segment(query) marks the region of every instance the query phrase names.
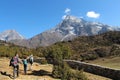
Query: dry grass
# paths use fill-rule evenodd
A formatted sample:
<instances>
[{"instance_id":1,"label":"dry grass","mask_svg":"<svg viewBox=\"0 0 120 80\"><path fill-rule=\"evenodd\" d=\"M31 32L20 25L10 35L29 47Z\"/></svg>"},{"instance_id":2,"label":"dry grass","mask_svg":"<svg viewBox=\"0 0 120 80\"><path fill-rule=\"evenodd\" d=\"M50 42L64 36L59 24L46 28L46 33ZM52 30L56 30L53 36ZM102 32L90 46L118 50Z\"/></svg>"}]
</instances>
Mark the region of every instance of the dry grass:
<instances>
[{"instance_id":1,"label":"dry grass","mask_svg":"<svg viewBox=\"0 0 120 80\"><path fill-rule=\"evenodd\" d=\"M59 80L61 79L55 79L50 76L52 71L53 66L49 64L43 65L36 63L34 63L32 67L33 70L32 71L28 70L27 75L24 75L23 69L23 65L21 63L20 66L20 76L14 80ZM8 74L4 75L0 74L0 80L13 80L13 79L8 76L11 75L12 75L12 67L9 67L9 59L7 58L0 58L0 70L1 72L5 72ZM96 75L95 75L88 73L84 72L85 74L89 79L90 80L112 80L110 79ZM29 70L29 66L28 64L28 68Z\"/></svg>"},{"instance_id":2,"label":"dry grass","mask_svg":"<svg viewBox=\"0 0 120 80\"><path fill-rule=\"evenodd\" d=\"M83 72L83 73L88 79L89 80L112 80L112 79L104 77L97 75L86 72ZM72 69L72 71L77 71L73 69Z\"/></svg>"},{"instance_id":3,"label":"dry grass","mask_svg":"<svg viewBox=\"0 0 120 80\"><path fill-rule=\"evenodd\" d=\"M24 75L23 69L23 65L21 63L20 66L20 76L14 80L59 80L60 79L55 79L50 76L51 72L52 72L52 68L53 66L49 64L43 65L37 64L39 63L34 63L32 67L32 71L28 70L27 74L28 75ZM6 72L6 75L4 75L0 74L0 80L13 80L13 79L8 76L11 75L12 75L12 67L9 67L9 59L7 58L1 58L0 61L0 71L2 72ZM29 69L30 65L28 65L28 69Z\"/></svg>"},{"instance_id":4,"label":"dry grass","mask_svg":"<svg viewBox=\"0 0 120 80\"><path fill-rule=\"evenodd\" d=\"M107 67L115 69L119 69L120 71L120 57L109 57L107 58L101 58L93 61L89 61L89 63L95 64ZM88 73L85 72L85 73L88 77L90 80L112 80L107 78L106 78L96 75L95 75Z\"/></svg>"},{"instance_id":5,"label":"dry grass","mask_svg":"<svg viewBox=\"0 0 120 80\"><path fill-rule=\"evenodd\" d=\"M89 61L89 63L95 64L107 67L115 69L119 69L120 71L120 57L109 57L107 58L101 58L93 61Z\"/></svg>"},{"instance_id":6,"label":"dry grass","mask_svg":"<svg viewBox=\"0 0 120 80\"><path fill-rule=\"evenodd\" d=\"M90 73L84 72L84 73L88 78L90 80L113 80L108 78L107 78L97 75L92 74Z\"/></svg>"}]
</instances>

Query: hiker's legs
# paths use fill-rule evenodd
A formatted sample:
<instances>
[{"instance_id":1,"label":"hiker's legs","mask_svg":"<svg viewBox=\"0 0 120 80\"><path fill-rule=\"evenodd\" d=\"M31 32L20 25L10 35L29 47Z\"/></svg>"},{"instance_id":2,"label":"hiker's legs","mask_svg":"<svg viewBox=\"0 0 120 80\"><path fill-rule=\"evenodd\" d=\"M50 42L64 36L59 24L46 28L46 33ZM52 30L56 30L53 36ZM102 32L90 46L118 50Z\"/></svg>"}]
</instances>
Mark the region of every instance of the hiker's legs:
<instances>
[{"instance_id":1,"label":"hiker's legs","mask_svg":"<svg viewBox=\"0 0 120 80\"><path fill-rule=\"evenodd\" d=\"M13 76L15 79L16 68L14 65L13 70Z\"/></svg>"},{"instance_id":2,"label":"hiker's legs","mask_svg":"<svg viewBox=\"0 0 120 80\"><path fill-rule=\"evenodd\" d=\"M30 71L32 68L31 69L32 65L30 64Z\"/></svg>"},{"instance_id":3,"label":"hiker's legs","mask_svg":"<svg viewBox=\"0 0 120 80\"><path fill-rule=\"evenodd\" d=\"M30 62L30 70L32 70L32 66L33 62Z\"/></svg>"},{"instance_id":4,"label":"hiker's legs","mask_svg":"<svg viewBox=\"0 0 120 80\"><path fill-rule=\"evenodd\" d=\"M15 79L16 75L19 76L18 74L19 72L18 73L19 69L19 66L13 66L13 76Z\"/></svg>"},{"instance_id":5,"label":"hiker's legs","mask_svg":"<svg viewBox=\"0 0 120 80\"><path fill-rule=\"evenodd\" d=\"M24 72L26 75L27 71L27 65L24 64Z\"/></svg>"},{"instance_id":6,"label":"hiker's legs","mask_svg":"<svg viewBox=\"0 0 120 80\"><path fill-rule=\"evenodd\" d=\"M15 71L17 71L17 75L19 78L19 65L16 66L17 70Z\"/></svg>"}]
</instances>

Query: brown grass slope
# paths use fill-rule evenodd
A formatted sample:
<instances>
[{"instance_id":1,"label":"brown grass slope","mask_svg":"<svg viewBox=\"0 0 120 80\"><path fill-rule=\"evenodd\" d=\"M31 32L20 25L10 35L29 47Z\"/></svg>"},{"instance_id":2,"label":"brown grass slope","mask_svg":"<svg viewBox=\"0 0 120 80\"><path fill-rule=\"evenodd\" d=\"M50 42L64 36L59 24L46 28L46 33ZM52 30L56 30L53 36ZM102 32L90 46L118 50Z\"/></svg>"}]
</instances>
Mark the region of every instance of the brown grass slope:
<instances>
[{"instance_id":1,"label":"brown grass slope","mask_svg":"<svg viewBox=\"0 0 120 80\"><path fill-rule=\"evenodd\" d=\"M53 45L48 47L47 49L52 48L50 47L54 48L63 46L67 46L69 47L72 54L71 57L71 59L82 60L92 60L96 59L100 57L115 56L120 56L120 31L109 31L111 32L107 32L99 35L91 36L81 36L71 41L71 40L64 42L66 41L56 43Z\"/></svg>"}]
</instances>

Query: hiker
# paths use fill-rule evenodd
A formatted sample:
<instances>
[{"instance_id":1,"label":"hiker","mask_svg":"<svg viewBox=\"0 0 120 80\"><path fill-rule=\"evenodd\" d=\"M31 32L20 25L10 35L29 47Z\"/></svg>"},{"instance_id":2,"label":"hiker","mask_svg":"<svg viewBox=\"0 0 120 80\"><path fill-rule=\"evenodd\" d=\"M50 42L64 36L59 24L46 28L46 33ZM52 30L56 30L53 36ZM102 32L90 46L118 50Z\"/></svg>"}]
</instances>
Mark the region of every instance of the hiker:
<instances>
[{"instance_id":1,"label":"hiker","mask_svg":"<svg viewBox=\"0 0 120 80\"><path fill-rule=\"evenodd\" d=\"M30 65L30 70L32 70L32 65L34 60L33 55L30 55L29 59Z\"/></svg>"},{"instance_id":2,"label":"hiker","mask_svg":"<svg viewBox=\"0 0 120 80\"><path fill-rule=\"evenodd\" d=\"M13 78L14 76L14 79L17 72L17 77L19 77L19 58L18 54L15 54L14 58L13 56L12 59L10 61L10 65L8 65L13 67Z\"/></svg>"},{"instance_id":3,"label":"hiker","mask_svg":"<svg viewBox=\"0 0 120 80\"><path fill-rule=\"evenodd\" d=\"M27 66L28 62L27 61L27 57L25 55L23 61L22 59L24 69L24 73L26 76L27 72Z\"/></svg>"}]
</instances>

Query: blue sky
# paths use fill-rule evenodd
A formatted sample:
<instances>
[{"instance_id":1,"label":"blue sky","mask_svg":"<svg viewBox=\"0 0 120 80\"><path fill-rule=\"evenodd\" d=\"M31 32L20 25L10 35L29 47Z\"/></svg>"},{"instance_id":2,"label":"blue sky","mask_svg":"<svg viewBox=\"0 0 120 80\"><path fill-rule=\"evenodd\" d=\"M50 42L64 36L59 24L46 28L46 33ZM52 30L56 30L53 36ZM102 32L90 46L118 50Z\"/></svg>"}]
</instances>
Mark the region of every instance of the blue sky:
<instances>
[{"instance_id":1,"label":"blue sky","mask_svg":"<svg viewBox=\"0 0 120 80\"><path fill-rule=\"evenodd\" d=\"M62 17L67 14L73 15L78 17L82 17L86 20L91 21L95 21L110 25L115 26L120 26L120 0L0 0L0 32L13 29L15 30L27 38L30 38L55 26L60 22L62 21Z\"/></svg>"}]
</instances>

